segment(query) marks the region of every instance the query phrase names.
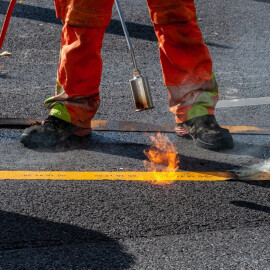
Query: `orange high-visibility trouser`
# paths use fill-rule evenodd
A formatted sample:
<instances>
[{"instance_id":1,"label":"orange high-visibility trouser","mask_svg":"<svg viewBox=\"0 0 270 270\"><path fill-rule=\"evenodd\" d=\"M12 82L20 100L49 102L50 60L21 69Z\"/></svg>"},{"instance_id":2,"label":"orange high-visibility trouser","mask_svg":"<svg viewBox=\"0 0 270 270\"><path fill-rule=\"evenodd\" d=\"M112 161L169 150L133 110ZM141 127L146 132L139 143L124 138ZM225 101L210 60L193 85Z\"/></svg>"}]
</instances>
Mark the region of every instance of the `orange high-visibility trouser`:
<instances>
[{"instance_id":1,"label":"orange high-visibility trouser","mask_svg":"<svg viewBox=\"0 0 270 270\"><path fill-rule=\"evenodd\" d=\"M113 0L55 0L55 4L57 16L61 18L64 24L62 33L60 57L57 78L56 95L46 100L45 105L52 110L50 114L81 127L90 128L91 121L99 106L99 87L102 70L102 61L100 53L105 30L111 19ZM167 86L169 97L169 109L175 114L176 122L180 123L195 117L214 113L214 108L218 98L218 88L212 70L212 61L207 47L204 43L196 19L196 12L193 0L147 0L150 14L159 43L160 57L165 85Z\"/></svg>"}]
</instances>

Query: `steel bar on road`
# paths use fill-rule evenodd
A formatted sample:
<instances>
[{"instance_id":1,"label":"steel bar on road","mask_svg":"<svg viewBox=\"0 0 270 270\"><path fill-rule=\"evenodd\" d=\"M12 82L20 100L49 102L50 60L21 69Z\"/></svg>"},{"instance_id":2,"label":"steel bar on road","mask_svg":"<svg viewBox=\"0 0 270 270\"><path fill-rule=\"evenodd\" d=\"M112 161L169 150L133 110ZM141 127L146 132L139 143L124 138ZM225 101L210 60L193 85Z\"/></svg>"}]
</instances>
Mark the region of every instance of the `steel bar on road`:
<instances>
[{"instance_id":1,"label":"steel bar on road","mask_svg":"<svg viewBox=\"0 0 270 270\"><path fill-rule=\"evenodd\" d=\"M111 121L103 120L93 120L92 123L92 129L96 131L104 131L127 132L155 132L174 133L174 124L168 124L162 125L145 123L139 122L127 121L123 121L109 120ZM252 126L222 126L225 128L229 129L232 134L257 135L270 135L270 128L264 128ZM24 128L31 125L36 123L36 122L40 123L42 121L37 119L32 119L0 118L0 128Z\"/></svg>"}]
</instances>

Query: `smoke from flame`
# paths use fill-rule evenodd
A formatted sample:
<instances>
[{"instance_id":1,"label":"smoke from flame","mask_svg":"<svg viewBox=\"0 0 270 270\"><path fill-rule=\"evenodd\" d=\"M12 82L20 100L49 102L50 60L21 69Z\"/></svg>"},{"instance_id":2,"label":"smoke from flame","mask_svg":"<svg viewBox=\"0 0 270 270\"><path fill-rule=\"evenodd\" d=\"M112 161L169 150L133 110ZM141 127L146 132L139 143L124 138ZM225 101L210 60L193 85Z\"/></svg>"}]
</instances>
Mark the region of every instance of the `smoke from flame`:
<instances>
[{"instance_id":1,"label":"smoke from flame","mask_svg":"<svg viewBox=\"0 0 270 270\"><path fill-rule=\"evenodd\" d=\"M178 169L179 158L178 153L175 147L168 137L158 132L156 136L150 136L152 143L148 151L144 149L144 154L147 156L148 160L144 160L144 165L149 171L156 172L166 172L166 174L153 174L154 176L152 183L161 185L168 184L172 183L176 178L176 174L175 173Z\"/></svg>"},{"instance_id":2,"label":"smoke from flame","mask_svg":"<svg viewBox=\"0 0 270 270\"><path fill-rule=\"evenodd\" d=\"M270 180L270 159L268 160L267 160L262 163L251 165L250 167L237 171L236 172L237 175L239 179L248 180L256 179L259 180Z\"/></svg>"}]
</instances>

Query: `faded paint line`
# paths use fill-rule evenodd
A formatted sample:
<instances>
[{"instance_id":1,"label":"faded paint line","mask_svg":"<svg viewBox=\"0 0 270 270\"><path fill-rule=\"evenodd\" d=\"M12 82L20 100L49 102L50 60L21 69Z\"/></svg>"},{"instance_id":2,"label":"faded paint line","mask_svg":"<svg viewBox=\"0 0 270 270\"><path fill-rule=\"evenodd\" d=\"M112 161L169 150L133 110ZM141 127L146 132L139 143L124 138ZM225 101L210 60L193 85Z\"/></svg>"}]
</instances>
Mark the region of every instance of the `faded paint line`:
<instances>
[{"instance_id":1,"label":"faded paint line","mask_svg":"<svg viewBox=\"0 0 270 270\"><path fill-rule=\"evenodd\" d=\"M216 108L223 108L240 107L253 106L266 105L270 104L270 97L261 97L259 98L251 98L241 99L223 100L219 100L216 106Z\"/></svg>"},{"instance_id":2,"label":"faded paint line","mask_svg":"<svg viewBox=\"0 0 270 270\"><path fill-rule=\"evenodd\" d=\"M87 181L110 180L133 181L154 181L158 182L163 180L180 181L223 181L235 178L234 173L230 172L173 172L150 172L128 171L116 171L112 172L96 171L81 172L71 171L0 171L0 180L82 180Z\"/></svg>"}]
</instances>

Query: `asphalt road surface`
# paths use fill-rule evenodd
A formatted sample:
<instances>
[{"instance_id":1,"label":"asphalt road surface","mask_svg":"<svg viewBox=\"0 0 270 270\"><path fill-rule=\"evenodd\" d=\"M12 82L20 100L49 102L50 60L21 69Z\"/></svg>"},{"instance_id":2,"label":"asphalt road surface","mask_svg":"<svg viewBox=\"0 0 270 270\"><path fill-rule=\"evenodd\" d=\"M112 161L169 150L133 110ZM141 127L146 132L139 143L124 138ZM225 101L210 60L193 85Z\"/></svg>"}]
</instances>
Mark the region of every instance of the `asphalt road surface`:
<instances>
[{"instance_id":1,"label":"asphalt road surface","mask_svg":"<svg viewBox=\"0 0 270 270\"><path fill-rule=\"evenodd\" d=\"M112 181L60 181L0 180L0 270L73 269L197 269L270 269L270 198L268 181L178 182L162 186L144 182ZM219 84L221 100L268 97L270 86L269 74L270 44L270 0L211 1L199 0L196 3L199 23L214 62L214 69ZM0 118L45 118L48 112L41 106L45 98L53 96L59 50L61 23L54 15L53 1L37 0L26 0L16 5L6 39L2 50L13 54L8 57L0 56ZM157 124L167 124L174 120L168 110L166 89L163 85L158 53L158 46L152 27L145 0L126 0L121 3L128 25L140 68L149 79L156 109L135 114L128 82L132 75L132 65L117 13L114 7L112 22L105 36L102 52L104 63L101 91L102 105L94 119L134 121ZM148 133L95 132L88 141L72 139L55 149L32 150L23 147L19 142L21 129L2 129L0 131L0 171L145 171L143 150L148 149L151 142ZM177 148L180 159L180 171L213 171L217 172L241 169L270 160L270 136L234 135L235 149L219 152L198 149L191 141L178 138L173 134L167 134ZM216 109L216 117L222 125L249 125L270 128L270 104ZM0 0L0 21L1 25L9 2Z\"/></svg>"}]
</instances>

